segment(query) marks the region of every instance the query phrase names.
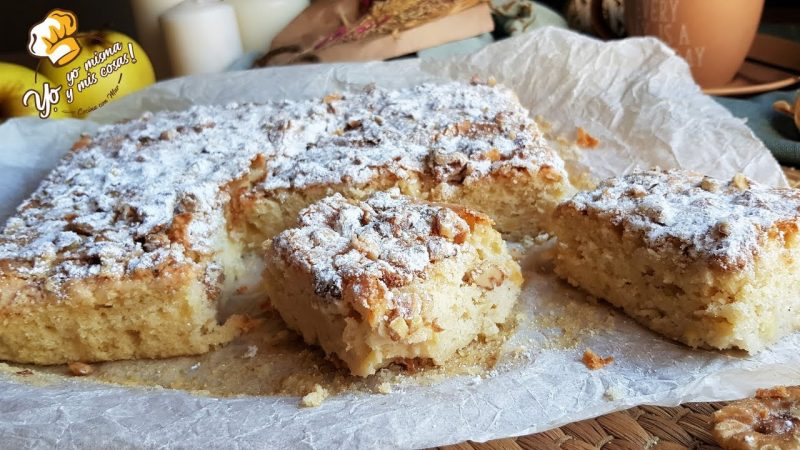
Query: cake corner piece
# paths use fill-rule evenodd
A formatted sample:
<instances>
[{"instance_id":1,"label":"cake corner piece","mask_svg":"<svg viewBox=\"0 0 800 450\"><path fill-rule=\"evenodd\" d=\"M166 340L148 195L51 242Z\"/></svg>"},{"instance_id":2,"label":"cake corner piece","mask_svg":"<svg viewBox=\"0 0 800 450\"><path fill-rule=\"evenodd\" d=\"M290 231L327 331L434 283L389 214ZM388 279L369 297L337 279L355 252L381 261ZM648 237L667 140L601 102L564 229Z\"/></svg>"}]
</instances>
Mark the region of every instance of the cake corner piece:
<instances>
[{"instance_id":1,"label":"cake corner piece","mask_svg":"<svg viewBox=\"0 0 800 450\"><path fill-rule=\"evenodd\" d=\"M611 303L650 329L694 347L725 349L733 348L757 352L800 327L800 296L795 288L800 284L800 242L797 237L800 220L800 191L766 187L738 174L726 182L686 171L653 171L640 172L605 180L593 191L581 193L558 206L555 215L555 228L558 239L555 271L571 284Z\"/></svg>"},{"instance_id":2,"label":"cake corner piece","mask_svg":"<svg viewBox=\"0 0 800 450\"><path fill-rule=\"evenodd\" d=\"M463 207L417 201L394 193L375 193L363 202L346 199L337 193L302 210L298 227L282 232L267 245L266 289L271 303L290 327L301 334L308 343L316 344L345 363L353 375L367 376L392 363L416 360L441 365L457 351L480 335L491 336L499 331L498 326L506 321L519 295L522 279L520 269L507 252L504 243L488 217Z\"/></svg>"}]
</instances>

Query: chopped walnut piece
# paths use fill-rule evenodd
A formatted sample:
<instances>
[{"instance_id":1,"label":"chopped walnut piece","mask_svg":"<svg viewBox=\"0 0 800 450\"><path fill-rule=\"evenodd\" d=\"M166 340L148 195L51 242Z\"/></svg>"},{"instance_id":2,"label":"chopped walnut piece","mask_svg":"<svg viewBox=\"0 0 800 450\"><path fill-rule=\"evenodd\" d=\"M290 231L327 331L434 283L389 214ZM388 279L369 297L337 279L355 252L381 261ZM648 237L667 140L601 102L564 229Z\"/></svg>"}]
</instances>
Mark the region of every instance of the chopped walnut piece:
<instances>
[{"instance_id":1,"label":"chopped walnut piece","mask_svg":"<svg viewBox=\"0 0 800 450\"><path fill-rule=\"evenodd\" d=\"M750 182L745 175L741 174L742 173L738 173L731 179L731 185L742 191L746 190L750 188Z\"/></svg>"},{"instance_id":2,"label":"chopped walnut piece","mask_svg":"<svg viewBox=\"0 0 800 450\"><path fill-rule=\"evenodd\" d=\"M716 224L714 228L718 235L723 236L729 236L731 233L731 227L730 223L726 220L721 220Z\"/></svg>"},{"instance_id":3,"label":"chopped walnut piece","mask_svg":"<svg viewBox=\"0 0 800 450\"><path fill-rule=\"evenodd\" d=\"M436 212L433 224L433 231L438 234L438 235L458 244L464 243L469 232L469 228L465 222L457 217L451 210L441 209Z\"/></svg>"},{"instance_id":4,"label":"chopped walnut piece","mask_svg":"<svg viewBox=\"0 0 800 450\"><path fill-rule=\"evenodd\" d=\"M582 148L587 148L594 149L599 145L600 141L591 135L582 128L578 126L577 131L577 145Z\"/></svg>"},{"instance_id":5,"label":"chopped walnut piece","mask_svg":"<svg viewBox=\"0 0 800 450\"><path fill-rule=\"evenodd\" d=\"M633 186L635 187L631 187L627 192L627 196L628 195L633 198L641 198L645 197L648 193L643 187L639 186Z\"/></svg>"},{"instance_id":6,"label":"chopped walnut piece","mask_svg":"<svg viewBox=\"0 0 800 450\"><path fill-rule=\"evenodd\" d=\"M614 356L601 357L592 350L587 348L584 353L582 358L582 362L591 370L597 370L606 367L614 362Z\"/></svg>"},{"instance_id":7,"label":"chopped walnut piece","mask_svg":"<svg viewBox=\"0 0 800 450\"><path fill-rule=\"evenodd\" d=\"M706 176L702 180L700 186L703 190L710 192L717 192L720 187L718 181L710 177Z\"/></svg>"},{"instance_id":8,"label":"chopped walnut piece","mask_svg":"<svg viewBox=\"0 0 800 450\"><path fill-rule=\"evenodd\" d=\"M68 364L68 367L71 374L75 376L86 376L92 374L94 370L92 366L88 364L80 362L73 362Z\"/></svg>"},{"instance_id":9,"label":"chopped walnut piece","mask_svg":"<svg viewBox=\"0 0 800 450\"><path fill-rule=\"evenodd\" d=\"M174 129L164 130L159 136L159 139L164 141L168 141L173 139L177 136L177 131Z\"/></svg>"},{"instance_id":10,"label":"chopped walnut piece","mask_svg":"<svg viewBox=\"0 0 800 450\"><path fill-rule=\"evenodd\" d=\"M800 387L781 387L767 389L758 389L755 397L734 402L715 412L713 416L713 435L722 448L728 450L794 449L800 448Z\"/></svg>"},{"instance_id":11,"label":"chopped walnut piece","mask_svg":"<svg viewBox=\"0 0 800 450\"><path fill-rule=\"evenodd\" d=\"M502 284L505 280L505 273L498 266L489 266L487 267L481 267L473 271L466 275L466 281L472 284L474 284L485 289L493 289Z\"/></svg>"},{"instance_id":12,"label":"chopped walnut piece","mask_svg":"<svg viewBox=\"0 0 800 450\"><path fill-rule=\"evenodd\" d=\"M335 101L340 100L344 97L339 93L330 93L323 98L323 103L327 104L331 104Z\"/></svg>"},{"instance_id":13,"label":"chopped walnut piece","mask_svg":"<svg viewBox=\"0 0 800 450\"><path fill-rule=\"evenodd\" d=\"M766 389L757 389L755 397L760 399L765 398L786 398L790 396L789 390L784 386L775 387Z\"/></svg>"}]
</instances>

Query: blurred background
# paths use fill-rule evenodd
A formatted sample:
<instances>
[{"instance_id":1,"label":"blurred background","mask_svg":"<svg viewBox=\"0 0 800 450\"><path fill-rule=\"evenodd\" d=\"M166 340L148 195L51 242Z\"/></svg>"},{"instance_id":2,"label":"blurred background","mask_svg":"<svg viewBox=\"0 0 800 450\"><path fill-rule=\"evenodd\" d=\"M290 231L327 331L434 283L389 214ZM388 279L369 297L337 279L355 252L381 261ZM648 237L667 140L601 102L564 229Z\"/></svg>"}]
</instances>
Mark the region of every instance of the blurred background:
<instances>
[{"instance_id":1,"label":"blurred background","mask_svg":"<svg viewBox=\"0 0 800 450\"><path fill-rule=\"evenodd\" d=\"M124 0L29 0L25 1L3 0L0 4L0 53L5 55L24 52L29 27L54 8L63 8L73 10L79 18L80 29L113 29L137 38L129 2ZM763 22L800 23L800 0L767 0ZM542 3L562 12L567 0L543 0Z\"/></svg>"}]
</instances>

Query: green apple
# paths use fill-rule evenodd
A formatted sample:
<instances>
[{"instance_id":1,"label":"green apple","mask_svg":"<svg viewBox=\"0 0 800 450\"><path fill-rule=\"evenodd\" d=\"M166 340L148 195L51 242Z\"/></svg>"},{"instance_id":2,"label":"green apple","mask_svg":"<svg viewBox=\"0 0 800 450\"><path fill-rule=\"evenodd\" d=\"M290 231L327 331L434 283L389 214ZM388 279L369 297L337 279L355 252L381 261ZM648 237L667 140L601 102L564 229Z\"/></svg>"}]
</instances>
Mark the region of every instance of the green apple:
<instances>
[{"instance_id":1,"label":"green apple","mask_svg":"<svg viewBox=\"0 0 800 450\"><path fill-rule=\"evenodd\" d=\"M37 95L39 103L43 110L47 107L43 101L45 88L43 84L47 83L54 90L58 87L57 83L53 83L49 78L28 68L15 64L0 62L0 121L13 117L41 115L37 107ZM60 102L49 105L49 118L62 118L70 116L61 92L59 91ZM27 106L23 103L23 99L29 90L35 90L38 94L28 94Z\"/></svg>"},{"instance_id":2,"label":"green apple","mask_svg":"<svg viewBox=\"0 0 800 450\"><path fill-rule=\"evenodd\" d=\"M148 57L140 45L127 35L113 31L94 31L75 35L82 49L74 60L60 67L55 67L49 60L43 59L39 70L57 83L65 85L63 95L69 103L67 108L75 117L82 117L112 101L143 88L155 82L154 69Z\"/></svg>"}]
</instances>

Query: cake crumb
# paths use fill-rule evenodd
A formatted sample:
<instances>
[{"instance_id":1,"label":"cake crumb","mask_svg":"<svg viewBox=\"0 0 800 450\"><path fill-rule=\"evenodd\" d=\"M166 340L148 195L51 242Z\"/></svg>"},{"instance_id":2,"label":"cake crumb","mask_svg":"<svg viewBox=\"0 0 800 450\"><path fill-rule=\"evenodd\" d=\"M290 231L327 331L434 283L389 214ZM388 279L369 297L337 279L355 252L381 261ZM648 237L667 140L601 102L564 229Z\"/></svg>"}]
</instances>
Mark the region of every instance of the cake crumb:
<instances>
[{"instance_id":1,"label":"cake crumb","mask_svg":"<svg viewBox=\"0 0 800 450\"><path fill-rule=\"evenodd\" d=\"M604 398L609 401L615 401L622 398L623 394L622 389L618 386L614 385L607 388L603 395Z\"/></svg>"},{"instance_id":2,"label":"cake crumb","mask_svg":"<svg viewBox=\"0 0 800 450\"><path fill-rule=\"evenodd\" d=\"M578 126L577 131L577 140L576 142L579 147L584 148L594 149L599 145L600 141L591 135L582 128Z\"/></svg>"},{"instance_id":3,"label":"cake crumb","mask_svg":"<svg viewBox=\"0 0 800 450\"><path fill-rule=\"evenodd\" d=\"M614 362L614 356L601 357L591 350L592 349L587 348L584 353L582 358L582 362L591 370L597 370L606 367Z\"/></svg>"},{"instance_id":4,"label":"cake crumb","mask_svg":"<svg viewBox=\"0 0 800 450\"><path fill-rule=\"evenodd\" d=\"M85 376L90 375L94 371L92 366L88 364L80 362L73 362L68 364L68 367L71 374L75 376Z\"/></svg>"},{"instance_id":5,"label":"cake crumb","mask_svg":"<svg viewBox=\"0 0 800 450\"><path fill-rule=\"evenodd\" d=\"M242 356L242 358L246 359L250 359L255 357L257 355L258 351L258 347L255 345L250 345Z\"/></svg>"},{"instance_id":6,"label":"cake crumb","mask_svg":"<svg viewBox=\"0 0 800 450\"><path fill-rule=\"evenodd\" d=\"M377 387L377 391L380 393L384 394L388 394L392 392L392 385L388 382L383 382Z\"/></svg>"},{"instance_id":7,"label":"cake crumb","mask_svg":"<svg viewBox=\"0 0 800 450\"><path fill-rule=\"evenodd\" d=\"M316 407L320 406L323 402L329 395L328 391L318 384L314 384L314 390L310 392L303 396L300 403L302 407Z\"/></svg>"}]
</instances>

